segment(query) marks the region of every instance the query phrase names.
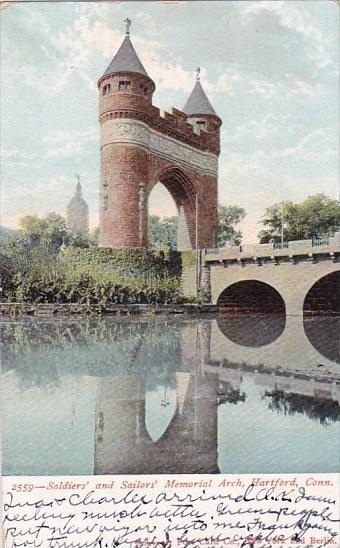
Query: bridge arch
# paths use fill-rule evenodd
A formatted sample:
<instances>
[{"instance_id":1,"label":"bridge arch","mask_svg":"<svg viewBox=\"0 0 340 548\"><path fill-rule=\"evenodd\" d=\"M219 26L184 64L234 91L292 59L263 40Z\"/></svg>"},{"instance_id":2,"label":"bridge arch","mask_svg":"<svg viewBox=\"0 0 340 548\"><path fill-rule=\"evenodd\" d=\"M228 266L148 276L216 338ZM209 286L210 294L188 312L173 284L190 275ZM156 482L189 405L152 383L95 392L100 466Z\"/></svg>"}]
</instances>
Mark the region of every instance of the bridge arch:
<instances>
[{"instance_id":1,"label":"bridge arch","mask_svg":"<svg viewBox=\"0 0 340 548\"><path fill-rule=\"evenodd\" d=\"M285 314L285 302L278 290L271 285L256 279L248 279L234 282L223 289L217 300L217 304L222 314L238 314L243 313L247 314L251 313L258 314Z\"/></svg>"},{"instance_id":2,"label":"bridge arch","mask_svg":"<svg viewBox=\"0 0 340 548\"><path fill-rule=\"evenodd\" d=\"M340 270L336 270L321 277L312 284L305 296L303 306L304 315L325 314L329 315L340 314Z\"/></svg>"}]
</instances>

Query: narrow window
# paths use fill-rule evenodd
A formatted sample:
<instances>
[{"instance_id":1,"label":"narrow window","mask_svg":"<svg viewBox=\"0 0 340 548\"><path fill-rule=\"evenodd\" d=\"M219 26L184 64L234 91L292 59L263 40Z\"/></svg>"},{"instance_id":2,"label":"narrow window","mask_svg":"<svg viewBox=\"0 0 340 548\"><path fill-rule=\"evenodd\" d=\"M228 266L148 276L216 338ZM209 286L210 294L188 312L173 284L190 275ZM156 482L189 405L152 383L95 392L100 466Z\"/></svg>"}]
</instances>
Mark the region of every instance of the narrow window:
<instances>
[{"instance_id":1,"label":"narrow window","mask_svg":"<svg viewBox=\"0 0 340 548\"><path fill-rule=\"evenodd\" d=\"M131 82L129 81L119 81L118 89L121 90L128 90L130 86Z\"/></svg>"},{"instance_id":2,"label":"narrow window","mask_svg":"<svg viewBox=\"0 0 340 548\"><path fill-rule=\"evenodd\" d=\"M105 95L109 93L110 91L110 84L108 84L104 86L103 89L103 95Z\"/></svg>"},{"instance_id":3,"label":"narrow window","mask_svg":"<svg viewBox=\"0 0 340 548\"><path fill-rule=\"evenodd\" d=\"M197 126L200 130L205 128L205 121L197 121L196 124Z\"/></svg>"}]
</instances>

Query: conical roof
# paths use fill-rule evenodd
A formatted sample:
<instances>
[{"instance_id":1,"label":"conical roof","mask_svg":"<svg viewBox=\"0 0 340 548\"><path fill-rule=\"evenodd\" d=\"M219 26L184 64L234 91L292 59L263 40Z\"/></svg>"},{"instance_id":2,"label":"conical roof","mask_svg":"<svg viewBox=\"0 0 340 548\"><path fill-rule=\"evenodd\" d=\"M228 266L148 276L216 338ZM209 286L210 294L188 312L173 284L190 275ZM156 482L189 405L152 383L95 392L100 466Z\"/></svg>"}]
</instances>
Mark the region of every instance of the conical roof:
<instances>
[{"instance_id":1,"label":"conical roof","mask_svg":"<svg viewBox=\"0 0 340 548\"><path fill-rule=\"evenodd\" d=\"M197 80L195 85L182 111L188 115L213 115L217 116L216 113L204 91L202 86L199 80Z\"/></svg>"},{"instance_id":2,"label":"conical roof","mask_svg":"<svg viewBox=\"0 0 340 548\"><path fill-rule=\"evenodd\" d=\"M101 78L105 76L111 75L117 73L135 73L143 75L149 77L135 50L131 41L129 35L126 35L119 49L111 62L105 71Z\"/></svg>"}]
</instances>

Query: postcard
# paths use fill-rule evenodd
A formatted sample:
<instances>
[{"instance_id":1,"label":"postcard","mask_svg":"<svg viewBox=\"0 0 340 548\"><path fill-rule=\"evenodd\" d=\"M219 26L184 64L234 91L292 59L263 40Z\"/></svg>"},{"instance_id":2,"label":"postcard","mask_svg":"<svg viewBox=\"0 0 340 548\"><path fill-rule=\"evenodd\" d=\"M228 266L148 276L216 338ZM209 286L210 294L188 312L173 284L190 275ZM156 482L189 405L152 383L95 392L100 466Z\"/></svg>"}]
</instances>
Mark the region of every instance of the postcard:
<instances>
[{"instance_id":1,"label":"postcard","mask_svg":"<svg viewBox=\"0 0 340 548\"><path fill-rule=\"evenodd\" d=\"M1 1L1 120L0 316L2 409L1 483L2 537L3 548L183 548L247 548L340 547L340 230L338 86L339 4L332 1L139 1L79 2Z\"/></svg>"}]
</instances>

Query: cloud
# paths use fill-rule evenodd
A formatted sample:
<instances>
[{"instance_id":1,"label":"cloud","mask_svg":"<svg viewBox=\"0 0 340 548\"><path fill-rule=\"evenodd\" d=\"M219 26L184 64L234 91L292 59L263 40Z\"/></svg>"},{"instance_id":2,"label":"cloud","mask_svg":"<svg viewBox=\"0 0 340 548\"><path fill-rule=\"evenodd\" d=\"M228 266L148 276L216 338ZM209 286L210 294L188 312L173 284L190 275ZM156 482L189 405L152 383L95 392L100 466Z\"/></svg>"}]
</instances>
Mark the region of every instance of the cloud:
<instances>
[{"instance_id":1,"label":"cloud","mask_svg":"<svg viewBox=\"0 0 340 548\"><path fill-rule=\"evenodd\" d=\"M267 114L260 120L248 120L244 123L236 126L233 134L227 136L226 143L238 143L244 140L251 140L253 144L257 141L269 139L278 134L283 124L287 123L288 115L282 115L280 118L271 114Z\"/></svg>"},{"instance_id":2,"label":"cloud","mask_svg":"<svg viewBox=\"0 0 340 548\"><path fill-rule=\"evenodd\" d=\"M277 17L277 22L282 28L295 33L303 39L305 47L304 51L308 59L318 69L322 69L332 64L332 60L327 51L329 48L330 42L329 37L324 35L314 22L310 13L299 5L298 9L295 2L287 1L268 1L250 2L244 3L241 7L241 11L246 21L254 22L255 18L270 18L272 14Z\"/></svg>"},{"instance_id":3,"label":"cloud","mask_svg":"<svg viewBox=\"0 0 340 548\"><path fill-rule=\"evenodd\" d=\"M292 158L304 161L308 159L316 160L316 155L321 156L323 162L330 158L339 156L336 140L332 134L330 128L319 128L310 132L298 140L296 144L280 150L275 150L272 152L274 156L282 158Z\"/></svg>"},{"instance_id":4,"label":"cloud","mask_svg":"<svg viewBox=\"0 0 340 548\"><path fill-rule=\"evenodd\" d=\"M2 165L5 161L8 164L13 161L17 165L19 161L23 165L27 165L29 161L34 159L39 156L36 154L28 153L24 151L13 148L9 148L1 147L0 152L0 157L2 161Z\"/></svg>"},{"instance_id":5,"label":"cloud","mask_svg":"<svg viewBox=\"0 0 340 548\"><path fill-rule=\"evenodd\" d=\"M34 180L34 183L23 185L18 184L14 185L7 181L3 181L3 196L6 196L2 206L3 206L1 223L9 227L17 228L20 218L26 215L34 215L43 216L52 211L65 216L66 206L74 192L76 183L75 178L62 175L55 176L40 174L40 178ZM97 189L98 189L96 182L97 176L95 172L87 171L86 175L82 175L81 179L83 190L83 194L89 205L90 213L91 226L98 223Z\"/></svg>"},{"instance_id":6,"label":"cloud","mask_svg":"<svg viewBox=\"0 0 340 548\"><path fill-rule=\"evenodd\" d=\"M84 131L68 130L56 130L43 138L43 142L47 145L46 157L78 157L92 152L90 145L94 143L99 143L99 130L97 126Z\"/></svg>"}]
</instances>

